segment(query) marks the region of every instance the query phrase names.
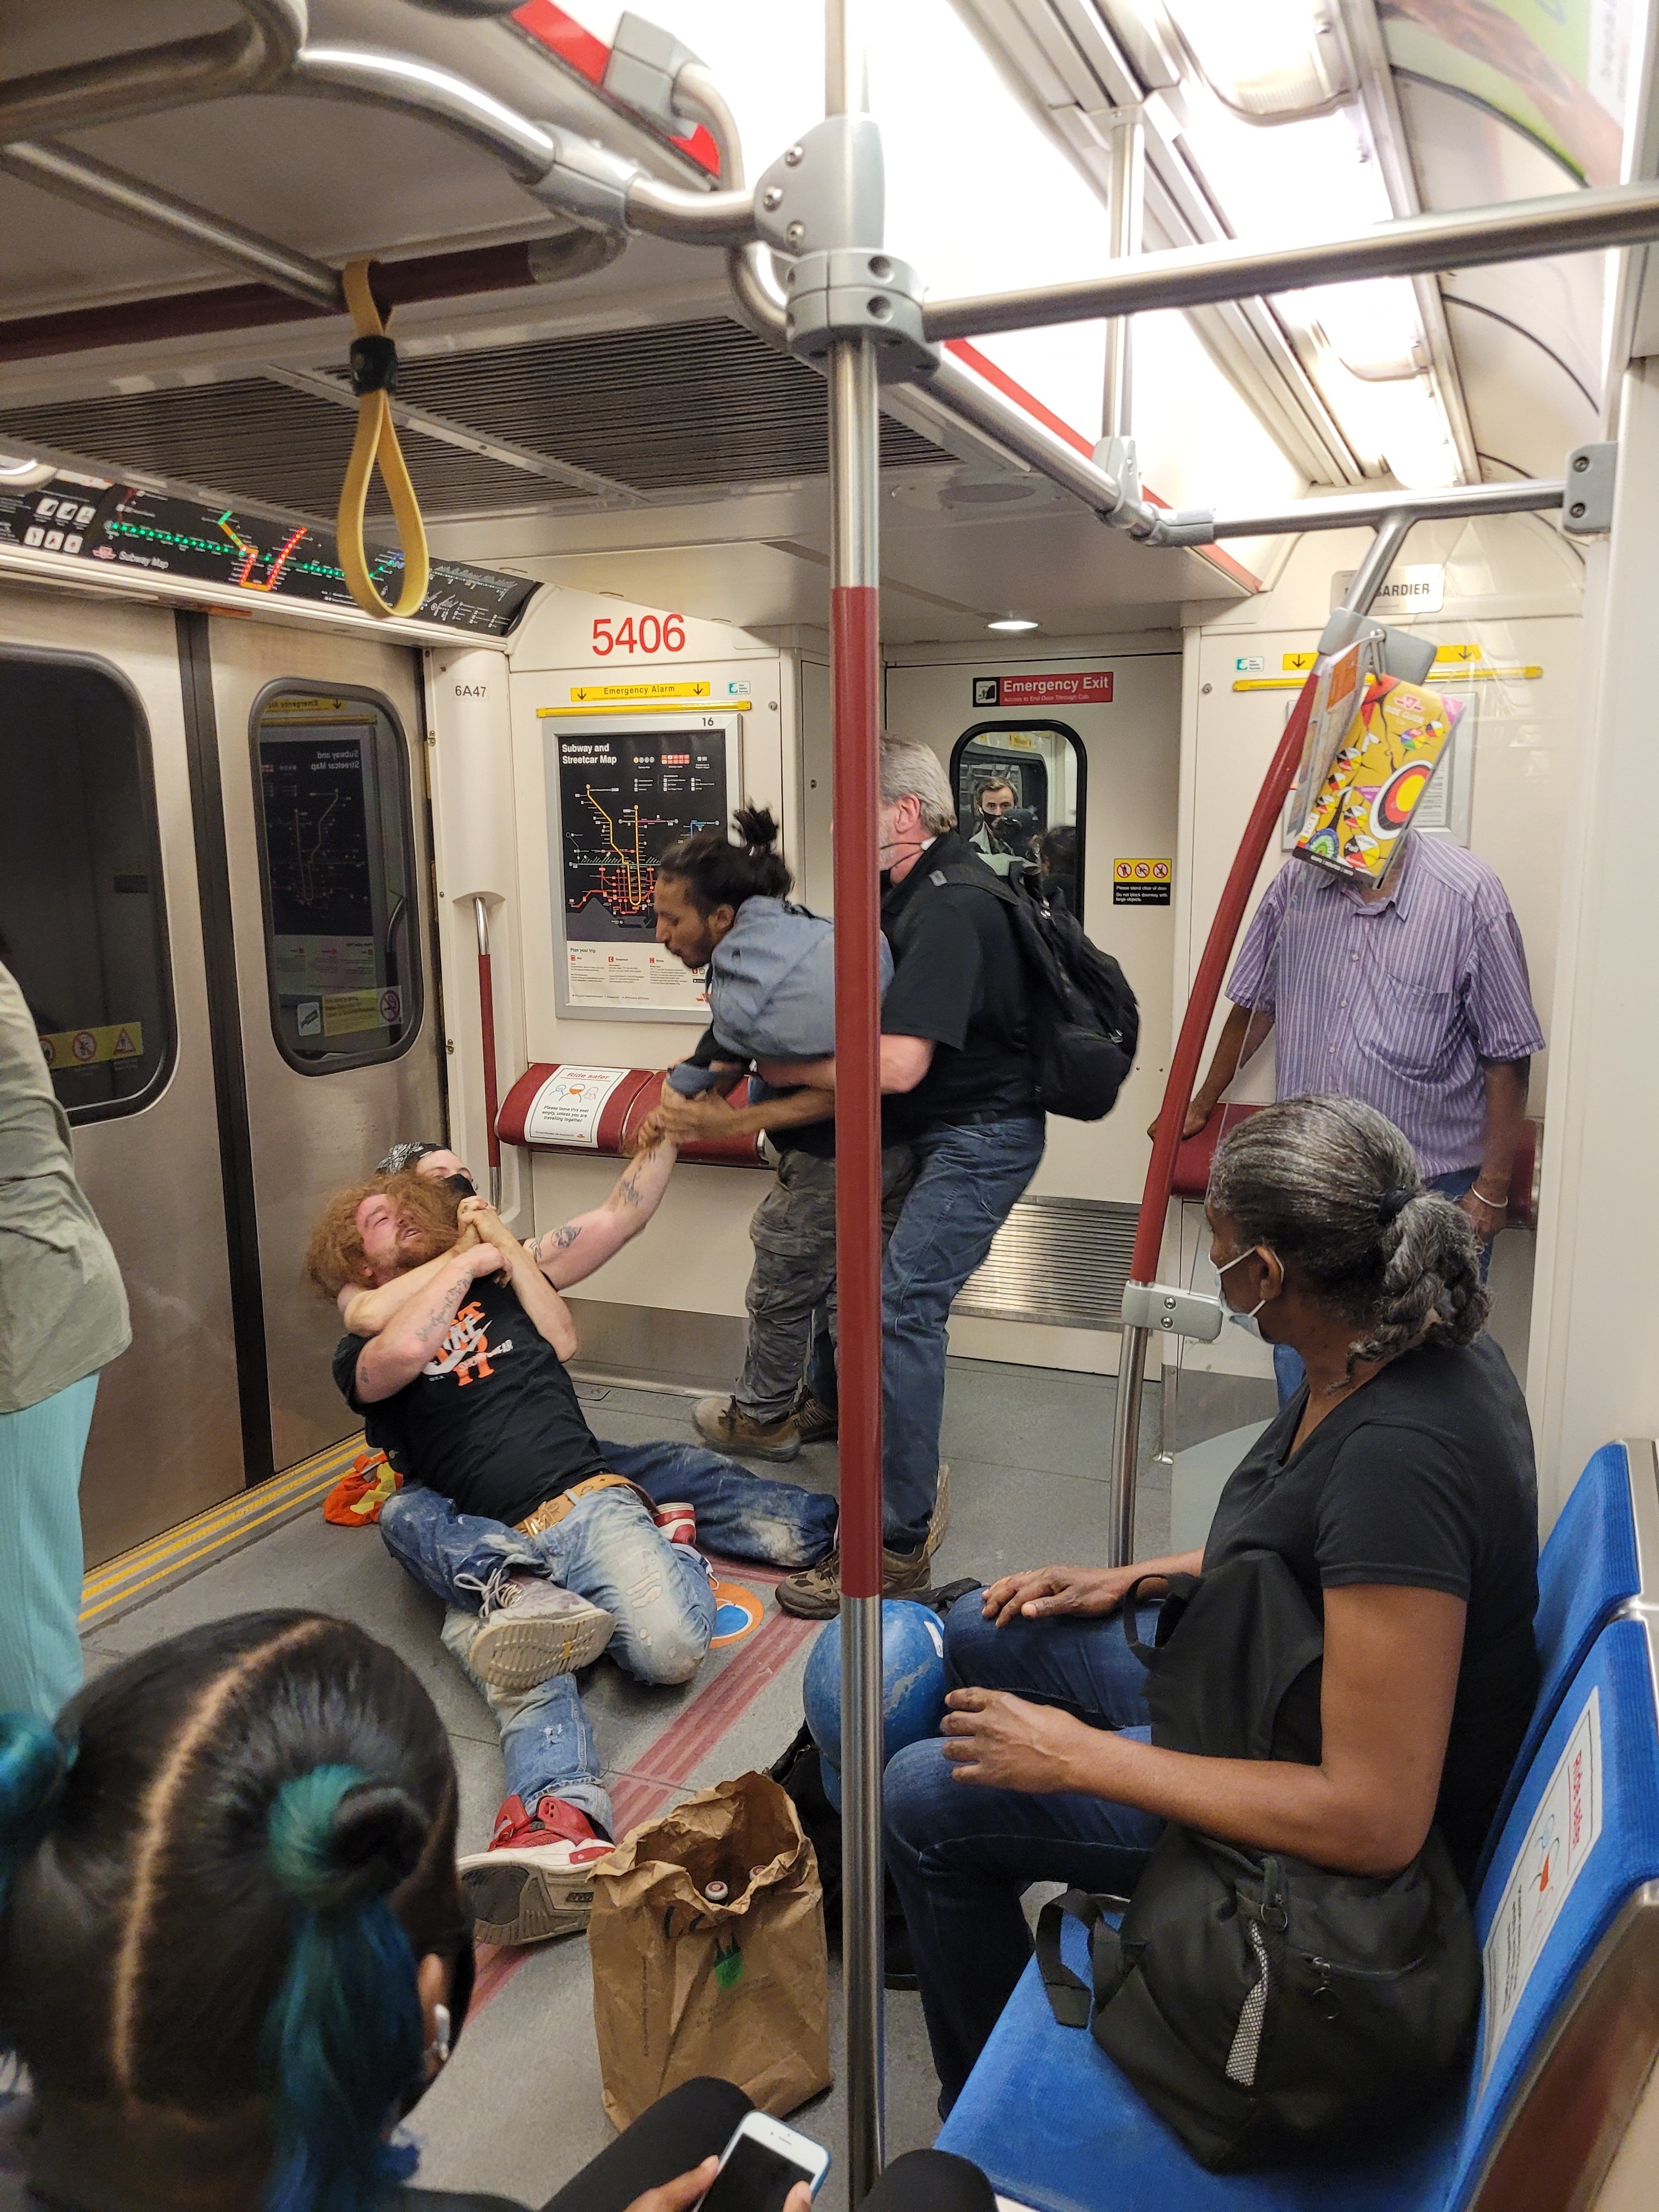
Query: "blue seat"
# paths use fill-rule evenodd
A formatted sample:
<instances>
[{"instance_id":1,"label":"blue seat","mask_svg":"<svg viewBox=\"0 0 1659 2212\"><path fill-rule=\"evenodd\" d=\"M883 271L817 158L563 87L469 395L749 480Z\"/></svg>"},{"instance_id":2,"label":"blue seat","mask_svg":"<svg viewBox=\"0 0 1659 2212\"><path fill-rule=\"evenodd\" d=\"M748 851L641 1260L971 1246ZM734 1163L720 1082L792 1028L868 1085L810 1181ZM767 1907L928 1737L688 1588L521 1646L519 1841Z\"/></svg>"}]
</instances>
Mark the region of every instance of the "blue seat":
<instances>
[{"instance_id":1,"label":"blue seat","mask_svg":"<svg viewBox=\"0 0 1659 2212\"><path fill-rule=\"evenodd\" d=\"M1650 1584L1649 1601L1659 1604L1659 1487L1656 1487L1653 1444L1612 1442L1590 1456L1540 1553L1534 1629L1540 1668L1540 1689L1531 1721L1496 1814L1476 1872L1477 1884L1483 1876L1536 1747L1600 1629L1622 1608L1642 1597L1644 1565ZM1638 1519L1647 1523L1647 1559L1638 1538Z\"/></svg>"},{"instance_id":2,"label":"blue seat","mask_svg":"<svg viewBox=\"0 0 1659 2212\"><path fill-rule=\"evenodd\" d=\"M1620 1593L1619 1486L1632 1471L1614 1446L1590 1462L1591 1490L1552 1535L1548 1623L1550 1716L1531 1736L1477 1897L1476 1922L1487 1969L1477 2059L1468 2089L1412 2139L1387 2154L1332 2158L1292 2170L1214 2176L1196 2165L1088 2034L1054 2024L1035 1964L1027 1970L938 2141L981 2166L1001 2195L1044 2212L1556 2212L1606 2166L1659 2049L1659 1613L1641 1607L1594 1631L1585 1620L1638 1595L1635 1586ZM1067 1923L1067 1961L1087 1978L1085 1932ZM1622 1557L1639 1567L1634 1540Z\"/></svg>"}]
</instances>

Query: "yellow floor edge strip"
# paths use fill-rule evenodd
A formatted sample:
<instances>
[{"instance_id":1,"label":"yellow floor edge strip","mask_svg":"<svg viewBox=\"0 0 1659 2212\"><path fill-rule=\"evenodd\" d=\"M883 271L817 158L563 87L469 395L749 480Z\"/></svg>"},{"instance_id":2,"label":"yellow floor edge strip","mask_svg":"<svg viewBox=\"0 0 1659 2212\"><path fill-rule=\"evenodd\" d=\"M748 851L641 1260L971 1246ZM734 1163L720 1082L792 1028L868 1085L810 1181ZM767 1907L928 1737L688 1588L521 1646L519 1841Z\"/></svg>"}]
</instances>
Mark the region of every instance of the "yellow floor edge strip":
<instances>
[{"instance_id":1,"label":"yellow floor edge strip","mask_svg":"<svg viewBox=\"0 0 1659 2212\"><path fill-rule=\"evenodd\" d=\"M362 1437L353 1437L314 1455L272 1480L244 1492L101 1565L86 1579L79 1621L82 1631L136 1596L200 1565L256 1529L293 1515L331 1489L362 1448Z\"/></svg>"},{"instance_id":2,"label":"yellow floor edge strip","mask_svg":"<svg viewBox=\"0 0 1659 2212\"><path fill-rule=\"evenodd\" d=\"M97 1592L156 1559L198 1544L203 1537L217 1528L239 1525L253 1502L266 1503L293 1495L324 1474L342 1469L361 1447L361 1438L352 1438L312 1457L253 1489L239 1492L94 1569L86 1578L82 1595Z\"/></svg>"}]
</instances>

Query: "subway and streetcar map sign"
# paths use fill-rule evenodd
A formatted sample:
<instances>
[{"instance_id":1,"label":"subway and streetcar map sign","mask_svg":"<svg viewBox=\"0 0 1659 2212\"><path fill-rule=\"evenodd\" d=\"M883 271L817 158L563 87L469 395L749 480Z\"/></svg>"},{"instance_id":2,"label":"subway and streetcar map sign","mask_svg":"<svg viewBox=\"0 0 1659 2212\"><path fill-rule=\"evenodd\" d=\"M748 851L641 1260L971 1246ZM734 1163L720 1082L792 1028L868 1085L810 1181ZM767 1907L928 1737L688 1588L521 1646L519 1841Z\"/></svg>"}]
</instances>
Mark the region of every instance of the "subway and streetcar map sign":
<instances>
[{"instance_id":1,"label":"subway and streetcar map sign","mask_svg":"<svg viewBox=\"0 0 1659 2212\"><path fill-rule=\"evenodd\" d=\"M648 723L619 716L550 731L549 742L555 753L556 846L563 942L560 952L564 1010L572 1013L652 1013L695 1021L708 1005L703 981L656 942L653 899L658 858L675 841L700 829L724 827L730 811L729 722L717 716L651 717Z\"/></svg>"}]
</instances>

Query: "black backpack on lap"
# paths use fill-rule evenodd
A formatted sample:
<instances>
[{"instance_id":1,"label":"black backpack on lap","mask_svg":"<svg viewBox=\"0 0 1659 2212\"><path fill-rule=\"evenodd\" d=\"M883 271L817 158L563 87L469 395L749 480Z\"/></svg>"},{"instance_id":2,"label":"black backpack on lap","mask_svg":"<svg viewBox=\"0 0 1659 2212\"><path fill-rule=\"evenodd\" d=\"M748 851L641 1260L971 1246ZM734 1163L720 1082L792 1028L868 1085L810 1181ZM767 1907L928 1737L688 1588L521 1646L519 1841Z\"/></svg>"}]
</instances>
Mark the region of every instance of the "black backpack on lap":
<instances>
[{"instance_id":1,"label":"black backpack on lap","mask_svg":"<svg viewBox=\"0 0 1659 2212\"><path fill-rule=\"evenodd\" d=\"M1331 1872L1287 1856L1244 1850L1170 1823L1155 1848L1116 1929L1103 1916L1108 1903L1074 1891L1042 1909L1036 1942L1042 1973L1056 2021L1091 2033L1200 2163L1213 2170L1264 2166L1421 2114L1463 2075L1481 1995L1481 1966L1467 1899L1437 1830L1407 1869L1389 1879ZM1134 1635L1135 1590L1124 1599L1125 1634L1148 1668L1153 1743L1212 1757L1319 1761L1322 1630L1279 1555L1255 1551L1201 1578L1173 1577L1153 1650ZM1091 1925L1091 1990L1061 1962L1059 1931L1066 1913Z\"/></svg>"}]
</instances>

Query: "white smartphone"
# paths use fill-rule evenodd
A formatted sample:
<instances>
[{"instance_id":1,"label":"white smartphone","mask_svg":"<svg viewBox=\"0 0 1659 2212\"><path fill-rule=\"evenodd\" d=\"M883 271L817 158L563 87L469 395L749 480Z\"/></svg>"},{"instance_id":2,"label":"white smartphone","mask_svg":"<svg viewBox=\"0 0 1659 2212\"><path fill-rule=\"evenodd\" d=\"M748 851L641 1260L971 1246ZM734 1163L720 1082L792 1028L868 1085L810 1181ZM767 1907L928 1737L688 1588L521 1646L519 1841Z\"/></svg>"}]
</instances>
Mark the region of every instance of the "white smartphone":
<instances>
[{"instance_id":1,"label":"white smartphone","mask_svg":"<svg viewBox=\"0 0 1659 2212\"><path fill-rule=\"evenodd\" d=\"M823 2147L765 2114L753 2111L741 2122L725 2148L718 2174L702 2200L700 2212L782 2212L790 2191L804 2180L815 2197L830 2165L830 2154Z\"/></svg>"}]
</instances>

